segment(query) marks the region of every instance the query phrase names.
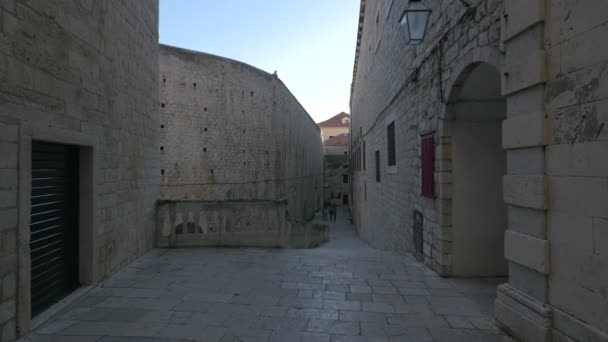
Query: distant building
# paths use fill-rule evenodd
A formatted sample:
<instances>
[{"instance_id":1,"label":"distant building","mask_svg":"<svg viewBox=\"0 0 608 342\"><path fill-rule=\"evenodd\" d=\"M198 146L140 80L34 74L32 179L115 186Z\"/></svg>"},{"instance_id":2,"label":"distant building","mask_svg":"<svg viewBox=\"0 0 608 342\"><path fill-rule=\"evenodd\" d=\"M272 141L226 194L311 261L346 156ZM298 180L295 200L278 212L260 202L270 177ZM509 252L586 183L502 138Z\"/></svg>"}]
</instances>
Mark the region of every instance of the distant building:
<instances>
[{"instance_id":1,"label":"distant building","mask_svg":"<svg viewBox=\"0 0 608 342\"><path fill-rule=\"evenodd\" d=\"M349 155L349 132L350 116L343 112L325 121L318 124L321 130L321 134L323 138L324 164L324 199L328 199L333 196L337 198L339 203L349 205L350 174Z\"/></svg>"},{"instance_id":2,"label":"distant building","mask_svg":"<svg viewBox=\"0 0 608 342\"><path fill-rule=\"evenodd\" d=\"M350 115L346 113L342 112L325 121L317 123L321 130L321 137L323 142L330 138L335 137L341 134L348 134L350 130Z\"/></svg>"}]
</instances>

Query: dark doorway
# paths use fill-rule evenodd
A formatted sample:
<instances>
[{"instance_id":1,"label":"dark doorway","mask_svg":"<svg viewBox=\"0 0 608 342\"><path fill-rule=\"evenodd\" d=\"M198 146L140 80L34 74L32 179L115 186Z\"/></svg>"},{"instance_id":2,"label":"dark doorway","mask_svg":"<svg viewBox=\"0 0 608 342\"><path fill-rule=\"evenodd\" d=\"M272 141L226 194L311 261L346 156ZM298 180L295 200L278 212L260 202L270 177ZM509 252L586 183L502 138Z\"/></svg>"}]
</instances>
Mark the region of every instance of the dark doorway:
<instances>
[{"instance_id":1,"label":"dark doorway","mask_svg":"<svg viewBox=\"0 0 608 342\"><path fill-rule=\"evenodd\" d=\"M342 197L342 201L344 205L348 205L349 204L348 200L349 201L348 195L347 194L343 194Z\"/></svg>"},{"instance_id":2,"label":"dark doorway","mask_svg":"<svg viewBox=\"0 0 608 342\"><path fill-rule=\"evenodd\" d=\"M78 245L79 203L79 147L39 142L32 142L31 206L30 241L31 265L31 306L32 318L69 294L79 286L78 275L79 256Z\"/></svg>"}]
</instances>

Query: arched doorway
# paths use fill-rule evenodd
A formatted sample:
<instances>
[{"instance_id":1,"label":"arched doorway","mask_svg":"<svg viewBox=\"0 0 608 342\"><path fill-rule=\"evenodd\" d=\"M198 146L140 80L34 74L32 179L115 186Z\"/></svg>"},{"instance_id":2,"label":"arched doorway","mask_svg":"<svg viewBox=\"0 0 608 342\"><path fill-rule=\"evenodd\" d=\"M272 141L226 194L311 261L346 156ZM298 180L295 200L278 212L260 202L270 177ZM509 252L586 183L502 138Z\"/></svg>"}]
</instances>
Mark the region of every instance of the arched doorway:
<instances>
[{"instance_id":1,"label":"arched doorway","mask_svg":"<svg viewBox=\"0 0 608 342\"><path fill-rule=\"evenodd\" d=\"M452 197L451 202L452 249L451 264L451 275L463 277L488 277L503 276L508 273L507 263L504 257L504 233L507 228L507 207L503 200L503 177L506 172L506 155L502 147L501 123L506 117L506 100L501 95L501 80L499 72L494 66L486 63L475 63L466 68L452 88L445 122L451 126Z\"/></svg>"}]
</instances>

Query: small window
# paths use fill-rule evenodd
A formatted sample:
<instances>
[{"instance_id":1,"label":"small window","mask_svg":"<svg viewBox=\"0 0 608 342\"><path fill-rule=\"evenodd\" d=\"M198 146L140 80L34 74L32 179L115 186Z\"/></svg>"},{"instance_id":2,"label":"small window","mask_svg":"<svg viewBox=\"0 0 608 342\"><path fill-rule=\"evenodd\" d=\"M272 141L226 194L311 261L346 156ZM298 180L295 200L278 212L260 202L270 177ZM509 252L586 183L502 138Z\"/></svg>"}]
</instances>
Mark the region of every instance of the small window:
<instances>
[{"instance_id":1,"label":"small window","mask_svg":"<svg viewBox=\"0 0 608 342\"><path fill-rule=\"evenodd\" d=\"M429 133L421 136L421 182L422 186L421 193L423 197L431 198L435 198L434 187L434 133Z\"/></svg>"},{"instance_id":2,"label":"small window","mask_svg":"<svg viewBox=\"0 0 608 342\"><path fill-rule=\"evenodd\" d=\"M348 169L348 164L344 164L343 167L344 169Z\"/></svg>"},{"instance_id":3,"label":"small window","mask_svg":"<svg viewBox=\"0 0 608 342\"><path fill-rule=\"evenodd\" d=\"M375 158L376 176L376 181L379 182L381 181L380 168L380 151L375 151Z\"/></svg>"},{"instance_id":4,"label":"small window","mask_svg":"<svg viewBox=\"0 0 608 342\"><path fill-rule=\"evenodd\" d=\"M362 168L365 172L366 168L366 143L367 142L363 141L362 152Z\"/></svg>"},{"instance_id":5,"label":"small window","mask_svg":"<svg viewBox=\"0 0 608 342\"><path fill-rule=\"evenodd\" d=\"M342 178L343 184L348 184L348 175L343 175L343 180Z\"/></svg>"},{"instance_id":6,"label":"small window","mask_svg":"<svg viewBox=\"0 0 608 342\"><path fill-rule=\"evenodd\" d=\"M329 139L331 139L335 137L336 136L329 136Z\"/></svg>"},{"instance_id":7,"label":"small window","mask_svg":"<svg viewBox=\"0 0 608 342\"><path fill-rule=\"evenodd\" d=\"M344 155L348 155L348 151L346 151L345 150Z\"/></svg>"},{"instance_id":8,"label":"small window","mask_svg":"<svg viewBox=\"0 0 608 342\"><path fill-rule=\"evenodd\" d=\"M395 123L393 122L387 126L387 143L388 147L387 156L388 166L392 166L396 165L396 161L395 140Z\"/></svg>"}]
</instances>

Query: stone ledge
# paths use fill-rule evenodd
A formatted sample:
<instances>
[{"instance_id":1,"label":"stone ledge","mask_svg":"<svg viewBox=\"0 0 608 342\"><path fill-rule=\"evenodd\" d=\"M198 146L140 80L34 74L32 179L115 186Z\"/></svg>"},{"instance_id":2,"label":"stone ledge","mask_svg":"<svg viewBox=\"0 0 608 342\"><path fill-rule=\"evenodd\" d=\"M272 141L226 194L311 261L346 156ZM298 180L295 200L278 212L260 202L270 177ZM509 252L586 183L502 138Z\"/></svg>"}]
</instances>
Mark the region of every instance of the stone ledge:
<instances>
[{"instance_id":1,"label":"stone ledge","mask_svg":"<svg viewBox=\"0 0 608 342\"><path fill-rule=\"evenodd\" d=\"M558 336L565 341L570 341L570 336L573 340L582 341L608 341L608 335L604 332L599 331L597 328L590 325L556 308L552 308L554 317L554 330L553 334Z\"/></svg>"},{"instance_id":2,"label":"stone ledge","mask_svg":"<svg viewBox=\"0 0 608 342\"><path fill-rule=\"evenodd\" d=\"M519 291L508 284L503 284L498 287L498 295L495 304L495 313L497 324L509 334L522 341L546 342L550 342L550 328L552 324L552 312L549 307Z\"/></svg>"}]
</instances>

